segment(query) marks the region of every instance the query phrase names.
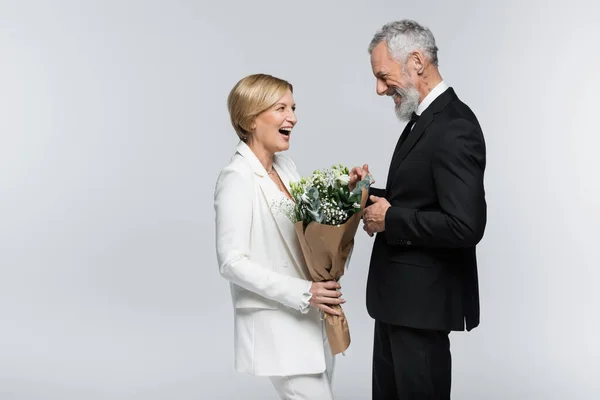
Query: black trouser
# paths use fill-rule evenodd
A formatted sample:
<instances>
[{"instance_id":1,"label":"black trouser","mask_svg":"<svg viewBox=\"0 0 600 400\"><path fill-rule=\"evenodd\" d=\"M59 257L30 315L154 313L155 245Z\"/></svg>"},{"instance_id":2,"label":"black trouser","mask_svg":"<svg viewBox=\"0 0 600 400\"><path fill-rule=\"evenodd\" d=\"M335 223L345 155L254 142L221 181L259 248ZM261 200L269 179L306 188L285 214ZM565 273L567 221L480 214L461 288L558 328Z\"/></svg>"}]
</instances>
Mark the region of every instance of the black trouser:
<instances>
[{"instance_id":1,"label":"black trouser","mask_svg":"<svg viewBox=\"0 0 600 400\"><path fill-rule=\"evenodd\" d=\"M448 331L423 330L393 325L375 321L375 327L373 361L373 375L372 390L373 400L450 400L451 384L451 358Z\"/></svg>"}]
</instances>

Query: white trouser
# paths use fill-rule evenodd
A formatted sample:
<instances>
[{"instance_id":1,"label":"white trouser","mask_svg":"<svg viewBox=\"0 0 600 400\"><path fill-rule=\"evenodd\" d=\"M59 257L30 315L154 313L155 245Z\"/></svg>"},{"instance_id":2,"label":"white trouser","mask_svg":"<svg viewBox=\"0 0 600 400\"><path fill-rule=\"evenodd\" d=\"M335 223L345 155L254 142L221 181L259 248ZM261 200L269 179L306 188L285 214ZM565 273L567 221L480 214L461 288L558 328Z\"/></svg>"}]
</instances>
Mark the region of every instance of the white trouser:
<instances>
[{"instance_id":1,"label":"white trouser","mask_svg":"<svg viewBox=\"0 0 600 400\"><path fill-rule=\"evenodd\" d=\"M281 400L334 400L332 388L332 381L335 364L335 358L331 353L328 341L325 335L325 329L323 328L325 358L326 366L326 371L322 373L318 374L283 376L273 376L269 377Z\"/></svg>"}]
</instances>

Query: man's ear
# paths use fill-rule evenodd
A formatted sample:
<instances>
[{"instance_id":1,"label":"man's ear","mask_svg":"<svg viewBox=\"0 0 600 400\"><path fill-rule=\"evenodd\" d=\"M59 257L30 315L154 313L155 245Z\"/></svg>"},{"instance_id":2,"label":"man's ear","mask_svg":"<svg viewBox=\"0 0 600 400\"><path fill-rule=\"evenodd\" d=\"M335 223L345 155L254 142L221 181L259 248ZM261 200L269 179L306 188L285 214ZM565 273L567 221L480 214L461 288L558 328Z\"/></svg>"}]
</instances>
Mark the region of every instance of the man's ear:
<instances>
[{"instance_id":1,"label":"man's ear","mask_svg":"<svg viewBox=\"0 0 600 400\"><path fill-rule=\"evenodd\" d=\"M424 55L420 51L416 50L412 52L410 56L413 61L414 67L418 75L422 75L425 69L425 59Z\"/></svg>"}]
</instances>

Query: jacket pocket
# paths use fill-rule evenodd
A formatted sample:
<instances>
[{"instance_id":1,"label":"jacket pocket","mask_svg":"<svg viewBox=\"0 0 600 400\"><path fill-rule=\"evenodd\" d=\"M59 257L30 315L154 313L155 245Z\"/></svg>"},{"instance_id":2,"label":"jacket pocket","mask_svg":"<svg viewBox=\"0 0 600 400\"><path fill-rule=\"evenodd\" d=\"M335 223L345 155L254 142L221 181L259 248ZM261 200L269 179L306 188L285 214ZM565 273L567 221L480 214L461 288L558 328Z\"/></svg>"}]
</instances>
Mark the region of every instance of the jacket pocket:
<instances>
[{"instance_id":1,"label":"jacket pocket","mask_svg":"<svg viewBox=\"0 0 600 400\"><path fill-rule=\"evenodd\" d=\"M390 254L389 260L394 263L403 264L421 267L426 268L434 268L444 263L440 259L426 253L416 252L404 252L400 253Z\"/></svg>"}]
</instances>

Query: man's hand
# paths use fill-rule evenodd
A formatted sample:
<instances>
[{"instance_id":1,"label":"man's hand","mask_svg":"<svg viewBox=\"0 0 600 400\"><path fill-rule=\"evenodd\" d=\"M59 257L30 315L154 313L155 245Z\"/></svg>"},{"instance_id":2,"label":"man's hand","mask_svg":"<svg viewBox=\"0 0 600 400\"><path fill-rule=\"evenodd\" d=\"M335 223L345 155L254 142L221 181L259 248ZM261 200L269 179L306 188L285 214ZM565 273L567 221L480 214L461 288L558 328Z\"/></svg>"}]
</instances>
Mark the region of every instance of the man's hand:
<instances>
[{"instance_id":1,"label":"man's hand","mask_svg":"<svg viewBox=\"0 0 600 400\"><path fill-rule=\"evenodd\" d=\"M391 205L386 199L372 195L371 194L370 199L373 204L365 209L363 216L363 229L372 237L375 232L383 232L385 229L385 216L388 209Z\"/></svg>"},{"instance_id":2,"label":"man's hand","mask_svg":"<svg viewBox=\"0 0 600 400\"><path fill-rule=\"evenodd\" d=\"M364 164L362 168L360 167L355 167L350 170L349 175L350 179L348 185L351 192L355 188L357 183L362 180L368 175L370 175L368 164ZM371 183L372 185L375 181L373 179Z\"/></svg>"}]
</instances>

